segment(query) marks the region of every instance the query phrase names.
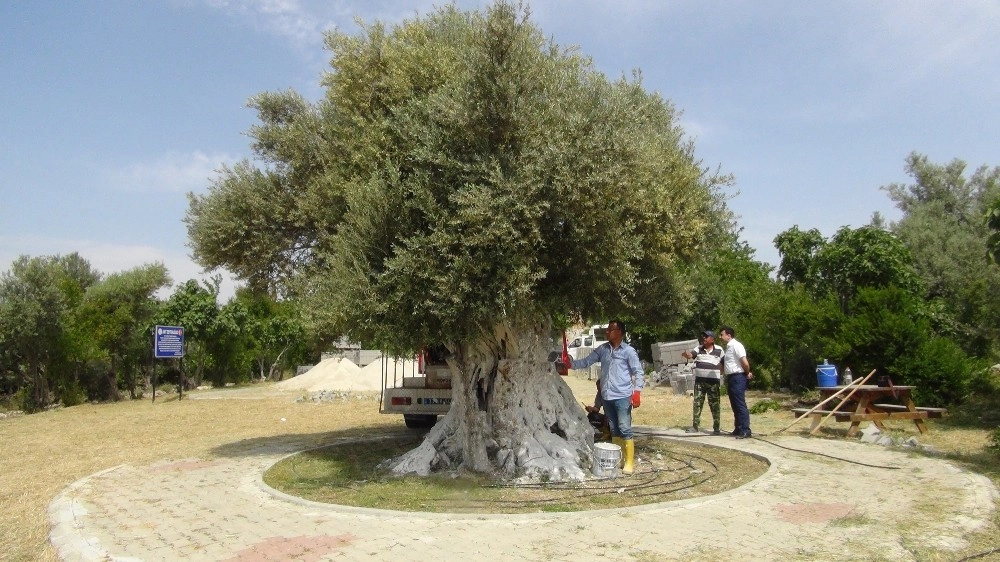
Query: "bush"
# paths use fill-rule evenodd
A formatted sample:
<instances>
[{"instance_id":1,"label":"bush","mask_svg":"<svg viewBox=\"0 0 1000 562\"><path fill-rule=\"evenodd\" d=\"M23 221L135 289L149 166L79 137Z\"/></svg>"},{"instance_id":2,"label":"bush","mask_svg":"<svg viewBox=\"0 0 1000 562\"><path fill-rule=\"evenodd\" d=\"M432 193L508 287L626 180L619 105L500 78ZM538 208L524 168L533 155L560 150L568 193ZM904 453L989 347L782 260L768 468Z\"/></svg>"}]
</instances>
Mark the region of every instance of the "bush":
<instances>
[{"instance_id":1,"label":"bush","mask_svg":"<svg viewBox=\"0 0 1000 562\"><path fill-rule=\"evenodd\" d=\"M770 398L766 398L749 407L749 412L752 414L759 414L774 410L780 410L782 407L778 401Z\"/></svg>"},{"instance_id":2,"label":"bush","mask_svg":"<svg viewBox=\"0 0 1000 562\"><path fill-rule=\"evenodd\" d=\"M990 436L990 448L995 454L1000 454L1000 427L996 427L993 431Z\"/></svg>"},{"instance_id":3,"label":"bush","mask_svg":"<svg viewBox=\"0 0 1000 562\"><path fill-rule=\"evenodd\" d=\"M26 385L17 392L14 398L14 404L22 411L28 414L43 411L51 402L45 391L45 397L40 397L34 385Z\"/></svg>"},{"instance_id":4,"label":"bush","mask_svg":"<svg viewBox=\"0 0 1000 562\"><path fill-rule=\"evenodd\" d=\"M56 393L58 400L62 403L64 407L69 407L78 405L84 403L87 399L86 393L78 383L74 382L71 382L58 389Z\"/></svg>"},{"instance_id":5,"label":"bush","mask_svg":"<svg viewBox=\"0 0 1000 562\"><path fill-rule=\"evenodd\" d=\"M898 374L893 377L893 383L915 385L914 398L917 403L926 406L945 406L959 404L969 393L974 376L983 366L976 360L971 358L953 341L940 337L932 337L918 346L910 356L901 356L893 368Z\"/></svg>"}]
</instances>

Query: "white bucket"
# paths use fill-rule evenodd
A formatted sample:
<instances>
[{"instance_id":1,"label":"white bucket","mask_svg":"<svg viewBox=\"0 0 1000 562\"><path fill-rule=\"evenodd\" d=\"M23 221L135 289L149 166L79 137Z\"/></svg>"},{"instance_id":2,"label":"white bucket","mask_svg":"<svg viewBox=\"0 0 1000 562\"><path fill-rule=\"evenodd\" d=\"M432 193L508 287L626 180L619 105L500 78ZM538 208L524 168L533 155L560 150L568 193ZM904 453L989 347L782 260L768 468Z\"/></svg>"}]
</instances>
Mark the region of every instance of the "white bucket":
<instances>
[{"instance_id":1,"label":"white bucket","mask_svg":"<svg viewBox=\"0 0 1000 562\"><path fill-rule=\"evenodd\" d=\"M600 442L595 444L594 455L592 466L592 471L595 476L601 478L616 478L618 474L618 466L621 459L621 447L616 444Z\"/></svg>"}]
</instances>

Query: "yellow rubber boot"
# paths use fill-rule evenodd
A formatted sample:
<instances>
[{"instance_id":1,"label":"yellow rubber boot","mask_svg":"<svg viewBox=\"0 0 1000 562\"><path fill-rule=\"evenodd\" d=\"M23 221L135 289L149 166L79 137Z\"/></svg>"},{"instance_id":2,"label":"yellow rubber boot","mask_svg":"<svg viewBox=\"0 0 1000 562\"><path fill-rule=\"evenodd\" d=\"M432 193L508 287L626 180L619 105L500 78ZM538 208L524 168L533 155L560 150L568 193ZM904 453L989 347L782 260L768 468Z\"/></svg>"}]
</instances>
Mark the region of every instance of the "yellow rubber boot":
<instances>
[{"instance_id":1,"label":"yellow rubber boot","mask_svg":"<svg viewBox=\"0 0 1000 562\"><path fill-rule=\"evenodd\" d=\"M619 468L621 467L624 459L625 449L625 440L621 437L613 436L611 440L612 443L618 445L621 449L622 454L621 459L619 463Z\"/></svg>"},{"instance_id":2,"label":"yellow rubber boot","mask_svg":"<svg viewBox=\"0 0 1000 562\"><path fill-rule=\"evenodd\" d=\"M622 474L629 475L634 472L634 439L626 439L624 442L623 452L624 462L624 466L622 469Z\"/></svg>"}]
</instances>

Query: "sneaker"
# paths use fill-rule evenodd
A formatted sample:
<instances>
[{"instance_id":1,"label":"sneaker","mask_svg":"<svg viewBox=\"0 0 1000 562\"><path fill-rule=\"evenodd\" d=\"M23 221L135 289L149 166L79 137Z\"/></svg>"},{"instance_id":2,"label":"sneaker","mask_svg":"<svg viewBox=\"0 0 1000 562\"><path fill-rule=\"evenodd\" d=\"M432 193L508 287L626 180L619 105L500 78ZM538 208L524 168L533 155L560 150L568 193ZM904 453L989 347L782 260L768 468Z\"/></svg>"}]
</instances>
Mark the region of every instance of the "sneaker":
<instances>
[{"instance_id":1,"label":"sneaker","mask_svg":"<svg viewBox=\"0 0 1000 562\"><path fill-rule=\"evenodd\" d=\"M687 433L697 433L700 431L698 427L690 427L684 430Z\"/></svg>"},{"instance_id":2,"label":"sneaker","mask_svg":"<svg viewBox=\"0 0 1000 562\"><path fill-rule=\"evenodd\" d=\"M747 432L736 435L736 439L744 439L751 438L752 436L751 432Z\"/></svg>"},{"instance_id":3,"label":"sneaker","mask_svg":"<svg viewBox=\"0 0 1000 562\"><path fill-rule=\"evenodd\" d=\"M716 436L722 435L720 429L716 428L717 429L714 429L712 434Z\"/></svg>"}]
</instances>

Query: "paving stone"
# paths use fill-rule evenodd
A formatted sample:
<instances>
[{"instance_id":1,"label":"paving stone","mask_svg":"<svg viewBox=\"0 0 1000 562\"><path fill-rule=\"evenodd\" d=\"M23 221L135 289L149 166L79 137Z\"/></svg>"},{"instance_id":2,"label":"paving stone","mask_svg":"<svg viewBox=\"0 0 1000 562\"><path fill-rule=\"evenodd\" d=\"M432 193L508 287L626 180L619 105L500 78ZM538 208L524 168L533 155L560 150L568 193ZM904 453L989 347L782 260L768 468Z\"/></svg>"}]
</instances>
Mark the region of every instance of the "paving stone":
<instances>
[{"instance_id":1,"label":"paving stone","mask_svg":"<svg viewBox=\"0 0 1000 562\"><path fill-rule=\"evenodd\" d=\"M208 460L163 461L149 466L124 465L93 474L69 486L50 503L51 541L62 561L252 560L343 560L390 561L490 560L506 554L521 560L569 560L606 558L627 559L864 559L856 551L879 544L878 560L911 560L910 545L949 549L963 548L966 534L989 524L998 492L990 480L943 460L860 442L788 436L739 440L684 436L683 430L636 428L641 435L701 441L765 457L771 465L765 474L741 487L711 496L613 510L515 515L405 513L319 504L296 499L269 489L260 479L265 470L297 447L280 439L246 456ZM937 511L944 496L961 516L928 518L925 513ZM607 533L609 517L619 522L613 534Z\"/></svg>"}]
</instances>

